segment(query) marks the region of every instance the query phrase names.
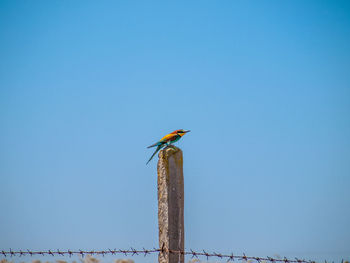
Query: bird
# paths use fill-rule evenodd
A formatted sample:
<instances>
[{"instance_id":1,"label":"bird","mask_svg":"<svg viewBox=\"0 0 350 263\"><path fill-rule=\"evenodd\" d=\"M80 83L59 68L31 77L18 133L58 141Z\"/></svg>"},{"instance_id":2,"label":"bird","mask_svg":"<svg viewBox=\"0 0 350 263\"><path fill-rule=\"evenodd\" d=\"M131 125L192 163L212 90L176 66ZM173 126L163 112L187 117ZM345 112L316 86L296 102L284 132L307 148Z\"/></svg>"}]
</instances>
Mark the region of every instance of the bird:
<instances>
[{"instance_id":1,"label":"bird","mask_svg":"<svg viewBox=\"0 0 350 263\"><path fill-rule=\"evenodd\" d=\"M157 142L147 147L148 148L157 147L155 151L150 158L146 164L147 165L152 159L159 150L164 147L167 147L176 142L184 135L189 132L190 132L190 130L186 130L181 129L177 130L176 130L166 135L161 139Z\"/></svg>"}]
</instances>

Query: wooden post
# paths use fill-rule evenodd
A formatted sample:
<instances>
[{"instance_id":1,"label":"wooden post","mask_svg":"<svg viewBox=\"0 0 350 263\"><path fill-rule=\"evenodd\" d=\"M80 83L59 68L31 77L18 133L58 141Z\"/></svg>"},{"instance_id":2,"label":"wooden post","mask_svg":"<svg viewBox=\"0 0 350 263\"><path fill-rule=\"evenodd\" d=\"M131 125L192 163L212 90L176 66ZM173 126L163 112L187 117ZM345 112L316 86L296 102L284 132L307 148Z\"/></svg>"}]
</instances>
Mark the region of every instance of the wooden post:
<instances>
[{"instance_id":1,"label":"wooden post","mask_svg":"<svg viewBox=\"0 0 350 263\"><path fill-rule=\"evenodd\" d=\"M181 149L171 146L160 151L158 165L158 211L159 233L159 245L163 252L160 252L158 259L159 263L184 263L184 255L179 253L168 253L169 250L184 251L184 190L183 167L183 155Z\"/></svg>"}]
</instances>

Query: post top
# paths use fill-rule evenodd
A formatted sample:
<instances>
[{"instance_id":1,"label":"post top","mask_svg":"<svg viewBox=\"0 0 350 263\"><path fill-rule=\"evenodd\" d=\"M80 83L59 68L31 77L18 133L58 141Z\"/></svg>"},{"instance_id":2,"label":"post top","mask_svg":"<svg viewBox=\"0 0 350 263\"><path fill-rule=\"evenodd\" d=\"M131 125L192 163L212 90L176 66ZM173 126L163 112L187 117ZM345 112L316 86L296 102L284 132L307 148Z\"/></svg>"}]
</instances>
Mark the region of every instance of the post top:
<instances>
[{"instance_id":1,"label":"post top","mask_svg":"<svg viewBox=\"0 0 350 263\"><path fill-rule=\"evenodd\" d=\"M172 146L169 146L163 149L159 152L159 158L167 158L174 154L178 152L181 152L182 154L182 150L179 148L175 146L171 145Z\"/></svg>"}]
</instances>

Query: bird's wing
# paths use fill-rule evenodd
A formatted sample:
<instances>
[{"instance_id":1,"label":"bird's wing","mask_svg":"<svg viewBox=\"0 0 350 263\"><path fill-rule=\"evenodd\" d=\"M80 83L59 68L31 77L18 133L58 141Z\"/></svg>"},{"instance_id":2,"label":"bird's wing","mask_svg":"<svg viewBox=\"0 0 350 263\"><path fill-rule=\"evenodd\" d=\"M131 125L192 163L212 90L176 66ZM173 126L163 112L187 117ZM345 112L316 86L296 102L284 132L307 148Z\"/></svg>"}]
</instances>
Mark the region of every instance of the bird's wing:
<instances>
[{"instance_id":1,"label":"bird's wing","mask_svg":"<svg viewBox=\"0 0 350 263\"><path fill-rule=\"evenodd\" d=\"M165 135L161 140L147 147L148 148L149 148L165 144L166 142L175 140L179 135L178 134L174 134L170 133L170 134Z\"/></svg>"},{"instance_id":2,"label":"bird's wing","mask_svg":"<svg viewBox=\"0 0 350 263\"><path fill-rule=\"evenodd\" d=\"M177 134L173 134L171 133L166 135L158 142L166 143L164 142L171 141L177 138L178 136Z\"/></svg>"}]
</instances>

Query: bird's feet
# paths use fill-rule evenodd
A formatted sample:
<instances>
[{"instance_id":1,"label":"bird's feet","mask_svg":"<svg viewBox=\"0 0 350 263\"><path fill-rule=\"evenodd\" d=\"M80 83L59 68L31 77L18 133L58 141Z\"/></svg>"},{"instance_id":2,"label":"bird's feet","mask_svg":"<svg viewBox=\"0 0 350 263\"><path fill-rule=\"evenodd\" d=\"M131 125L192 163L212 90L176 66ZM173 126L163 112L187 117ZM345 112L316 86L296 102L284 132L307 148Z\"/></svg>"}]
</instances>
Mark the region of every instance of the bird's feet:
<instances>
[{"instance_id":1,"label":"bird's feet","mask_svg":"<svg viewBox=\"0 0 350 263\"><path fill-rule=\"evenodd\" d=\"M168 145L163 149L170 148L175 149L175 146L174 146L170 144Z\"/></svg>"}]
</instances>

